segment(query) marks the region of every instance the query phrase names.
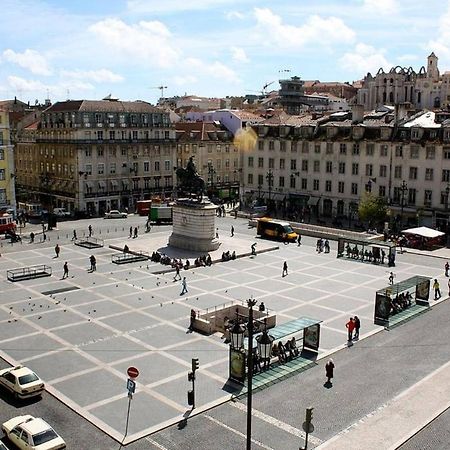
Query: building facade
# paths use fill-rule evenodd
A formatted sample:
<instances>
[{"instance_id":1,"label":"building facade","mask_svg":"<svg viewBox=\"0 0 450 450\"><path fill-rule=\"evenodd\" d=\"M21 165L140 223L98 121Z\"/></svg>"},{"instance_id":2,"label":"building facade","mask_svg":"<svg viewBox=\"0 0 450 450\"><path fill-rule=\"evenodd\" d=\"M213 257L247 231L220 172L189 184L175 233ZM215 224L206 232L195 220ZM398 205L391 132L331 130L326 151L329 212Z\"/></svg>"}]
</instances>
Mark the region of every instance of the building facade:
<instances>
[{"instance_id":1,"label":"building facade","mask_svg":"<svg viewBox=\"0 0 450 450\"><path fill-rule=\"evenodd\" d=\"M450 180L450 121L447 113L421 112L412 117L401 119L389 110L363 115L362 106L354 107L352 113L338 113L318 118L309 115L297 116L273 117L253 127L259 138L255 149L245 154L243 165L243 176L245 180L244 198L247 203L261 198L289 217L301 219L307 216L356 218L357 207L363 193L369 191L386 199L392 215L397 216L401 213L410 223L435 224L448 223Z\"/></svg>"},{"instance_id":2,"label":"building facade","mask_svg":"<svg viewBox=\"0 0 450 450\"><path fill-rule=\"evenodd\" d=\"M11 141L9 118L9 112L0 110L0 209L8 209L10 208L15 210L16 206L15 185L15 178L13 148Z\"/></svg>"}]
</instances>

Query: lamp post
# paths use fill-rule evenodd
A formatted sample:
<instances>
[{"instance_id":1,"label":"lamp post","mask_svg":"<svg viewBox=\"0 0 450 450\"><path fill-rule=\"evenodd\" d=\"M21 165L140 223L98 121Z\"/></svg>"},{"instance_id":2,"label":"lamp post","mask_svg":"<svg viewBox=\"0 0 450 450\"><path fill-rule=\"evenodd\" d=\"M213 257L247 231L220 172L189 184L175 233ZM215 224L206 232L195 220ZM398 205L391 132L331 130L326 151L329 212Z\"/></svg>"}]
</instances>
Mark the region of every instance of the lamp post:
<instances>
[{"instance_id":1,"label":"lamp post","mask_svg":"<svg viewBox=\"0 0 450 450\"><path fill-rule=\"evenodd\" d=\"M404 203L405 203L404 200L405 193L408 189L407 184L405 180L403 180L401 186L400 185L401 195L401 209L400 224L400 228L404 227L403 226L403 221Z\"/></svg>"},{"instance_id":2,"label":"lamp post","mask_svg":"<svg viewBox=\"0 0 450 450\"><path fill-rule=\"evenodd\" d=\"M450 187L450 183L447 183L447 185L445 191L445 210L448 211L449 207L449 201Z\"/></svg>"},{"instance_id":3,"label":"lamp post","mask_svg":"<svg viewBox=\"0 0 450 450\"><path fill-rule=\"evenodd\" d=\"M247 423L246 446L246 450L251 450L252 424L252 392L253 370L253 345L254 327L255 323L262 323L258 319L254 319L253 313L253 309L257 302L255 299L247 299L248 315L248 321L246 325L239 323L239 313L236 309L236 319L234 324L230 331L231 345L234 349L242 349L244 345L244 335L246 329L248 334L248 347L247 351L248 355L247 364ZM266 321L264 321L265 329L261 336L258 336L257 341L258 352L265 361L270 360L273 338L267 334Z\"/></svg>"},{"instance_id":4,"label":"lamp post","mask_svg":"<svg viewBox=\"0 0 450 450\"><path fill-rule=\"evenodd\" d=\"M261 200L261 195L262 185L260 184L258 184L258 204L260 204Z\"/></svg>"},{"instance_id":5,"label":"lamp post","mask_svg":"<svg viewBox=\"0 0 450 450\"><path fill-rule=\"evenodd\" d=\"M270 203L271 199L271 191L272 189L274 176L272 171L270 168L266 175L266 179L268 183L268 203Z\"/></svg>"}]
</instances>

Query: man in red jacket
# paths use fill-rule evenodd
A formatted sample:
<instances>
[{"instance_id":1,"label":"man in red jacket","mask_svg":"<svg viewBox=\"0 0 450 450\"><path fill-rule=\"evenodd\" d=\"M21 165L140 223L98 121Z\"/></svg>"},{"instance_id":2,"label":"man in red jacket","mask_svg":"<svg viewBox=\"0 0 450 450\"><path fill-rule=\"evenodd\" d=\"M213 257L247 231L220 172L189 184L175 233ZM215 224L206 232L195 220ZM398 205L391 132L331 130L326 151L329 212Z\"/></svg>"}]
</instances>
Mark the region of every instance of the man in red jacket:
<instances>
[{"instance_id":1,"label":"man in red jacket","mask_svg":"<svg viewBox=\"0 0 450 450\"><path fill-rule=\"evenodd\" d=\"M355 323L353 317L351 317L349 321L348 323L347 321L346 327L348 331L348 341L352 341L353 333L353 332L355 328Z\"/></svg>"}]
</instances>

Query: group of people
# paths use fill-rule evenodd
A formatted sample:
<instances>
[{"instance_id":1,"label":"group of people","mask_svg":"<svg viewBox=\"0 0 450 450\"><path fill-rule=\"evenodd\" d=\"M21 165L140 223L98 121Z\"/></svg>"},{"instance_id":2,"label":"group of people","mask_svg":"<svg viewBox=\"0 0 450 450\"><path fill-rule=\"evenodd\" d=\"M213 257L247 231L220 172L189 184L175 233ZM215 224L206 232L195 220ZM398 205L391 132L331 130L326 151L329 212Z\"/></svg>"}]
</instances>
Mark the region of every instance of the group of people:
<instances>
[{"instance_id":1,"label":"group of people","mask_svg":"<svg viewBox=\"0 0 450 450\"><path fill-rule=\"evenodd\" d=\"M328 253L330 252L330 245L328 239L324 240L321 238L319 238L316 243L316 252L319 253L323 253L321 252ZM299 241L298 245L300 245L300 242L302 241Z\"/></svg>"},{"instance_id":2,"label":"group of people","mask_svg":"<svg viewBox=\"0 0 450 450\"><path fill-rule=\"evenodd\" d=\"M402 311L411 306L412 302L412 296L410 292L405 292L407 293L401 293L390 299L390 314L395 314Z\"/></svg>"},{"instance_id":3,"label":"group of people","mask_svg":"<svg viewBox=\"0 0 450 450\"><path fill-rule=\"evenodd\" d=\"M202 267L211 266L212 264L212 260L210 255L208 254L204 254L206 255L202 255L194 260L194 266L197 267Z\"/></svg>"},{"instance_id":4,"label":"group of people","mask_svg":"<svg viewBox=\"0 0 450 450\"><path fill-rule=\"evenodd\" d=\"M278 357L278 362L283 363L290 360L299 355L299 350L297 346L295 337L290 338L292 339L287 340L284 345L281 340L277 345L277 343L273 344L272 349L272 356Z\"/></svg>"},{"instance_id":5,"label":"group of people","mask_svg":"<svg viewBox=\"0 0 450 450\"><path fill-rule=\"evenodd\" d=\"M223 205L219 205L217 209L216 214L219 217L225 217L226 215L225 206Z\"/></svg>"},{"instance_id":6,"label":"group of people","mask_svg":"<svg viewBox=\"0 0 450 450\"><path fill-rule=\"evenodd\" d=\"M230 251L225 251L227 252L223 252L222 255L221 259L222 261L226 261L235 260L236 258L236 253L234 250L231 254Z\"/></svg>"},{"instance_id":7,"label":"group of people","mask_svg":"<svg viewBox=\"0 0 450 450\"><path fill-rule=\"evenodd\" d=\"M129 238L133 238L133 239L138 237L138 227L134 227L134 230L132 226L130 226L129 231Z\"/></svg>"},{"instance_id":8,"label":"group of people","mask_svg":"<svg viewBox=\"0 0 450 450\"><path fill-rule=\"evenodd\" d=\"M350 317L350 318L346 325L347 330L348 334L348 341L351 342L352 340L356 340L359 339L360 327L360 321L359 317L355 315L354 317Z\"/></svg>"}]
</instances>

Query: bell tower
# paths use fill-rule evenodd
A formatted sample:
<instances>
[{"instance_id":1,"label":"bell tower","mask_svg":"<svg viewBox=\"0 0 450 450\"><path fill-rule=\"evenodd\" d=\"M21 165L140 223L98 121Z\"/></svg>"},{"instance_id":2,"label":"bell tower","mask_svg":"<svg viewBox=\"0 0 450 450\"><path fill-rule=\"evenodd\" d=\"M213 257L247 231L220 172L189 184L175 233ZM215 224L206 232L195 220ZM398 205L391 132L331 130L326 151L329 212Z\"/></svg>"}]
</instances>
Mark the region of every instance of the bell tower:
<instances>
[{"instance_id":1,"label":"bell tower","mask_svg":"<svg viewBox=\"0 0 450 450\"><path fill-rule=\"evenodd\" d=\"M438 58L433 52L428 56L427 61L427 78L431 78L432 80L436 81L440 80L439 79Z\"/></svg>"}]
</instances>

